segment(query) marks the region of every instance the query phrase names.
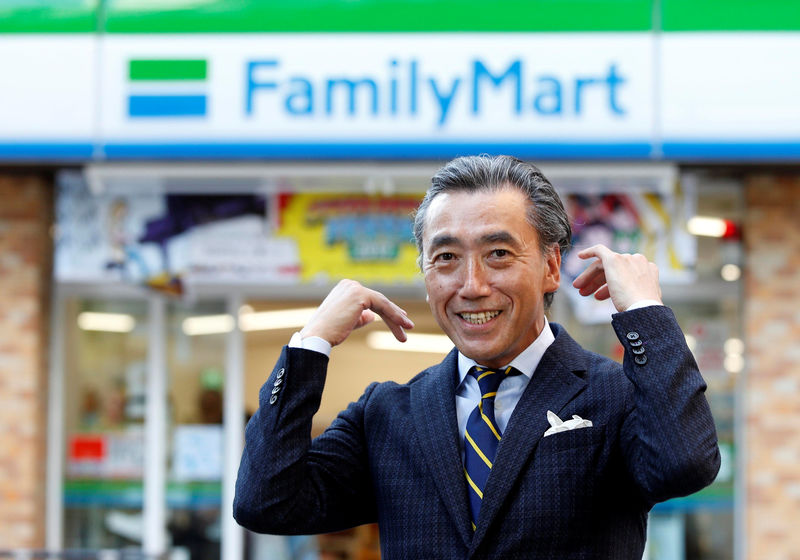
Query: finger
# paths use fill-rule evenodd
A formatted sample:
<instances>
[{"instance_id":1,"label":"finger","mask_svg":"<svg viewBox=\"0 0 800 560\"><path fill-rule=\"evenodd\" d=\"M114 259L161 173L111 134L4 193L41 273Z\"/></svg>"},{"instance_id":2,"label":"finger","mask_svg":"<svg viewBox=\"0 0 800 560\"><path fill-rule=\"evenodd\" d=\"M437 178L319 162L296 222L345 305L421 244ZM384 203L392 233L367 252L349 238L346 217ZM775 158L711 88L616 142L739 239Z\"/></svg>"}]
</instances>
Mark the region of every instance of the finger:
<instances>
[{"instance_id":1,"label":"finger","mask_svg":"<svg viewBox=\"0 0 800 560\"><path fill-rule=\"evenodd\" d=\"M609 249L609 248L602 244L599 244L586 248L582 250L577 253L578 257L582 259L588 259L594 257L600 258L601 259L614 252Z\"/></svg>"},{"instance_id":2,"label":"finger","mask_svg":"<svg viewBox=\"0 0 800 560\"><path fill-rule=\"evenodd\" d=\"M594 293L603 286L608 286L604 275L598 275L593 278L589 281L585 283L579 289L579 293L583 296L588 296Z\"/></svg>"},{"instance_id":3,"label":"finger","mask_svg":"<svg viewBox=\"0 0 800 560\"><path fill-rule=\"evenodd\" d=\"M413 321L408 317L407 312L395 304L379 292L370 290L370 309L383 319L384 322L399 342L404 342L408 339L404 329L406 328L410 329L414 327Z\"/></svg>"},{"instance_id":4,"label":"finger","mask_svg":"<svg viewBox=\"0 0 800 560\"><path fill-rule=\"evenodd\" d=\"M602 261L596 260L589 265L581 274L577 276L573 282L573 286L579 289L583 295L587 295L593 292L603 284L606 283L604 267ZM583 293L586 289L588 289L593 285L594 286L590 291Z\"/></svg>"},{"instance_id":5,"label":"finger","mask_svg":"<svg viewBox=\"0 0 800 560\"><path fill-rule=\"evenodd\" d=\"M373 322L378 318L377 314L370 310L363 310L355 327L356 329L367 325Z\"/></svg>"},{"instance_id":6,"label":"finger","mask_svg":"<svg viewBox=\"0 0 800 560\"><path fill-rule=\"evenodd\" d=\"M407 312L395 304L381 293L373 291L369 308L380 316L387 324L393 323L405 328L414 328L414 323L408 316Z\"/></svg>"},{"instance_id":7,"label":"finger","mask_svg":"<svg viewBox=\"0 0 800 560\"><path fill-rule=\"evenodd\" d=\"M601 301L606 300L610 298L610 293L608 285L604 285L594 293L595 300Z\"/></svg>"}]
</instances>

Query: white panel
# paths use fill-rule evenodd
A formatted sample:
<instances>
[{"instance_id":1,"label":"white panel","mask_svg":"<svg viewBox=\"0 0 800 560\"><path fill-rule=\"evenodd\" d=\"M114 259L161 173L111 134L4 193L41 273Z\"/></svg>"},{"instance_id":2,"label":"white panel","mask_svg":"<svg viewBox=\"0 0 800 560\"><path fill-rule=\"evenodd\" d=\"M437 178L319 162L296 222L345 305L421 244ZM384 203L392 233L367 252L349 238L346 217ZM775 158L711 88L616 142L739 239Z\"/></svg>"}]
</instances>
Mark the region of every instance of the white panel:
<instances>
[{"instance_id":1,"label":"white panel","mask_svg":"<svg viewBox=\"0 0 800 560\"><path fill-rule=\"evenodd\" d=\"M800 138L800 33L671 33L662 35L661 96L663 105L660 114L664 139L716 138L721 140L762 139L780 140Z\"/></svg>"},{"instance_id":2,"label":"white panel","mask_svg":"<svg viewBox=\"0 0 800 560\"><path fill-rule=\"evenodd\" d=\"M95 65L97 42L93 35L42 35L36 34L0 35L0 141L13 140L17 141L50 139L57 140L91 140L94 131L96 100Z\"/></svg>"}]
</instances>

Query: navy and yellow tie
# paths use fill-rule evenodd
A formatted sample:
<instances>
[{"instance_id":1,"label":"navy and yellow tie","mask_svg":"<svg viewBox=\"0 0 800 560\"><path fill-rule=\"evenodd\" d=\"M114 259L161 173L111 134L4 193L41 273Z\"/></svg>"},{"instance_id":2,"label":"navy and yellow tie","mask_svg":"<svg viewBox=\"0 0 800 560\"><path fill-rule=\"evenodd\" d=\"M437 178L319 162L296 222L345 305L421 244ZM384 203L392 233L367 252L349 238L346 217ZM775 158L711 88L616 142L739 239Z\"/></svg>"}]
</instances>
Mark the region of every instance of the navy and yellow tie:
<instances>
[{"instance_id":1,"label":"navy and yellow tie","mask_svg":"<svg viewBox=\"0 0 800 560\"><path fill-rule=\"evenodd\" d=\"M469 488L468 489L473 530L475 530L483 497L483 493L502 434L497 425L494 414L494 403L496 394L502 380L511 375L521 373L510 366L501 370L495 370L473 365L468 374L477 379L481 394L481 399L477 407L473 410L468 419L465 434L465 473Z\"/></svg>"}]
</instances>

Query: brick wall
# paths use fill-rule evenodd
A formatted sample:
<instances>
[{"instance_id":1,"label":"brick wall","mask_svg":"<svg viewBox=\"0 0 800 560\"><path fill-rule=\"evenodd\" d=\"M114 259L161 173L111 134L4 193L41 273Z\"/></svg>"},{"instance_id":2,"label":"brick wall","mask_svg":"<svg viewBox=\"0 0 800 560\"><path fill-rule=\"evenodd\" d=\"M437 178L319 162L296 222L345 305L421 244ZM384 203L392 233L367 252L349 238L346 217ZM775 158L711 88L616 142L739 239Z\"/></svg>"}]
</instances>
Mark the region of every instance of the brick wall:
<instances>
[{"instance_id":1,"label":"brick wall","mask_svg":"<svg viewBox=\"0 0 800 560\"><path fill-rule=\"evenodd\" d=\"M800 559L800 178L787 176L760 176L750 178L746 184L747 209L744 226L746 261L745 287L746 291L745 317L748 346L748 373L745 392L746 411L747 559Z\"/></svg>"},{"instance_id":2,"label":"brick wall","mask_svg":"<svg viewBox=\"0 0 800 560\"><path fill-rule=\"evenodd\" d=\"M46 371L48 316L52 251L49 233L52 208L51 180L45 177L0 172L0 548L38 548L44 546L44 506L47 381Z\"/></svg>"}]
</instances>

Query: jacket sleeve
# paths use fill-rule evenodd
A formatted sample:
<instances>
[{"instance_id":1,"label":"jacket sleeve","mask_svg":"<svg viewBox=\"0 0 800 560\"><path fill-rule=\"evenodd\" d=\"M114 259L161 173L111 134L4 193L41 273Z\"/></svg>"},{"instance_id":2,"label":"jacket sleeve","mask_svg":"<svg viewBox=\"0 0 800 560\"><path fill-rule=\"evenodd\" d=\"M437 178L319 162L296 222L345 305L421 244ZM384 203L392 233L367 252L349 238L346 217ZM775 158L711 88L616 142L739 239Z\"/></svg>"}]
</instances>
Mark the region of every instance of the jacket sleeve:
<instances>
[{"instance_id":1,"label":"jacket sleeve","mask_svg":"<svg viewBox=\"0 0 800 560\"><path fill-rule=\"evenodd\" d=\"M612 324L624 348L623 371L633 385L632 396L626 406L627 413L621 429L622 452L629 472L644 499L649 505L675 497L693 493L713 482L721 465L715 426L705 394L706 386L672 311L665 306L652 306L614 315Z\"/></svg>"},{"instance_id":2,"label":"jacket sleeve","mask_svg":"<svg viewBox=\"0 0 800 560\"><path fill-rule=\"evenodd\" d=\"M326 374L328 357L314 351L284 347L277 364L259 393L259 408L250 420L245 430L245 444L237 478L234 502L234 516L238 523L252 531L276 534L309 534L335 531L376 520L376 510L369 470L363 427L364 406L375 385L370 386L360 400L350 404L321 436L311 440L312 417L319 407Z\"/></svg>"}]
</instances>

